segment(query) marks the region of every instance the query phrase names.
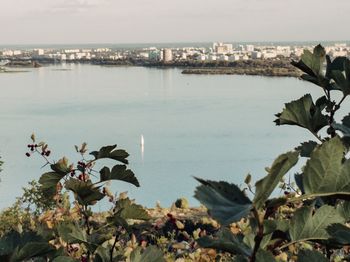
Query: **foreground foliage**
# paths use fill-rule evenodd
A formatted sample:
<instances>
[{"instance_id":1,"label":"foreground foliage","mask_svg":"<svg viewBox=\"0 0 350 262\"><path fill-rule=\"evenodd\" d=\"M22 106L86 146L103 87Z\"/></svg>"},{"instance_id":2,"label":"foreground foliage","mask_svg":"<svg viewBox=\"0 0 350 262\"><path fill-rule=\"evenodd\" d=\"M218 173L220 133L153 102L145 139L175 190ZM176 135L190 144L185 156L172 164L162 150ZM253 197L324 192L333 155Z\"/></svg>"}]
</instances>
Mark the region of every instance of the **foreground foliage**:
<instances>
[{"instance_id":1,"label":"foreground foliage","mask_svg":"<svg viewBox=\"0 0 350 262\"><path fill-rule=\"evenodd\" d=\"M350 160L347 156L350 144L350 113L339 123L335 121L335 115L350 93L350 60L345 57L338 57L333 60L326 54L324 48L318 44L312 52L305 50L300 61L291 63L303 72L302 79L319 86L324 95L315 100L308 94L294 101L287 103L281 113L276 114L275 124L280 125L294 125L306 129L314 136L315 140L303 142L293 150L279 156L267 170L266 176L252 185L250 174L245 181L247 187L243 190L236 185L225 182L208 181L197 178L201 185L196 189L195 197L208 208L209 214L222 224L221 231L214 237L205 237L198 240L201 246L232 253L235 261L338 261L350 259L349 251L346 246L350 244L350 228L346 225L350 220ZM295 169L303 157L307 163L293 176L297 186L290 180L290 171ZM231 223L238 225L239 231L234 234L230 228ZM281 196L277 196L278 185L285 193ZM246 190L250 191L254 197L248 198Z\"/></svg>"},{"instance_id":2,"label":"foreground foliage","mask_svg":"<svg viewBox=\"0 0 350 262\"><path fill-rule=\"evenodd\" d=\"M224 181L213 181L196 178L200 185L196 188L195 196L206 208L211 219L204 216L203 210L197 210L198 217L180 218L179 214L158 208L159 216L146 210L122 193L117 197L108 186L113 181L121 181L140 187L139 181L128 167L128 153L115 145L103 147L88 154L86 142L75 149L81 159L75 164L64 157L55 162L50 160L52 154L46 143L36 141L34 134L26 156L41 155L48 170L36 181L30 182L22 197L18 198L15 204L0 214L0 261L94 261L98 262L129 261L195 261L298 261L350 261L350 229L347 225L350 221L350 160L348 156L350 144L350 114L344 117L340 123L336 121L336 114L350 93L350 60L345 57L338 57L332 60L321 45L314 47L313 52L305 50L300 60L291 63L303 72L302 79L320 87L323 95L316 100L309 94L285 104L285 108L276 115L275 124L297 126L307 131L315 139L302 142L293 149L277 157L266 171L267 175L253 184L251 175L247 175L244 188ZM180 212L191 212L186 199L178 199L174 205L173 210L184 209ZM96 212L94 206L105 199L110 202L112 208L103 212Z\"/></svg>"}]
</instances>

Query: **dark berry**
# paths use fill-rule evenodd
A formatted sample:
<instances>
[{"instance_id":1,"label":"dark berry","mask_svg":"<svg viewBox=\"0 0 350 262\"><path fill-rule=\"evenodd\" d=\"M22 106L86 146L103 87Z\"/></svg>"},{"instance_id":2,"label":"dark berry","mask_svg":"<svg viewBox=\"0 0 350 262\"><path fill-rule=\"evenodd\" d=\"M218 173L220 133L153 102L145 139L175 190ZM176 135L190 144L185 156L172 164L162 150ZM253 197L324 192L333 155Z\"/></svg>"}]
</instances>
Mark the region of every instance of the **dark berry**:
<instances>
[{"instance_id":1,"label":"dark berry","mask_svg":"<svg viewBox=\"0 0 350 262\"><path fill-rule=\"evenodd\" d=\"M28 153L24 154L28 157L30 157L30 153L26 152Z\"/></svg>"}]
</instances>

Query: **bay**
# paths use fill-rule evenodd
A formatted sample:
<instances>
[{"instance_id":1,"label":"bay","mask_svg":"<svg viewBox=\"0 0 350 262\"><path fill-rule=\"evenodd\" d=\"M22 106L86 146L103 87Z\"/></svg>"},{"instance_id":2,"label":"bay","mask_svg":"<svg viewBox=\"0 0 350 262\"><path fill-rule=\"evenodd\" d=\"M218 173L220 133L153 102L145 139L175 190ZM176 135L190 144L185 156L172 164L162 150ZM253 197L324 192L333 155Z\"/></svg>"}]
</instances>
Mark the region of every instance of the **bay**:
<instances>
[{"instance_id":1,"label":"bay","mask_svg":"<svg viewBox=\"0 0 350 262\"><path fill-rule=\"evenodd\" d=\"M22 193L21 189L29 181L37 178L48 169L40 167L45 163L40 157L26 158L25 153L29 150L25 147L30 141L29 137L33 131L39 139L48 142L52 152L51 160L58 161L63 155L76 162L80 157L75 151L74 146L86 141L91 151L108 144L116 144L130 153L130 167L139 179L142 187L136 188L122 182L112 182L112 188L115 193L126 192L139 203L151 207L159 200L162 206L169 206L179 197L189 198L191 206L199 204L192 196L197 183L194 176L215 180L223 180L241 184L247 173L251 173L255 181L265 175L264 167L270 166L275 157L293 148L301 142L313 138L306 131L296 127L276 127L273 122L275 113L282 111L284 103L308 93L317 96L323 95L320 88L293 78L273 78L253 76L199 75L182 75L180 69L158 69L138 67L105 67L82 64L64 64L33 69L26 73L10 74L0 73L0 155L5 163L0 174L0 209L10 205ZM144 153L141 152L140 139L144 135ZM107 201L97 207L103 209L108 205Z\"/></svg>"}]
</instances>

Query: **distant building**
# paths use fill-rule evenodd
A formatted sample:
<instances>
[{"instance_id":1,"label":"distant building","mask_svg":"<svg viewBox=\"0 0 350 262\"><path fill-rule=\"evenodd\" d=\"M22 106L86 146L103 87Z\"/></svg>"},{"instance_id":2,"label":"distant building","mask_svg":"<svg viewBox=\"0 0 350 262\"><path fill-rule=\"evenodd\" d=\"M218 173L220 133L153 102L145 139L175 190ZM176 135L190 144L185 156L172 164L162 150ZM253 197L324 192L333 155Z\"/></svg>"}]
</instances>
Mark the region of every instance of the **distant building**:
<instances>
[{"instance_id":1,"label":"distant building","mask_svg":"<svg viewBox=\"0 0 350 262\"><path fill-rule=\"evenodd\" d=\"M14 54L15 53L11 50L6 50L2 52L2 55L5 56L13 56Z\"/></svg>"},{"instance_id":2,"label":"distant building","mask_svg":"<svg viewBox=\"0 0 350 262\"><path fill-rule=\"evenodd\" d=\"M212 55L209 56L209 60L212 61L216 61L217 60L217 56L212 54Z\"/></svg>"},{"instance_id":3,"label":"distant building","mask_svg":"<svg viewBox=\"0 0 350 262\"><path fill-rule=\"evenodd\" d=\"M240 60L240 56L238 54L234 54L229 57L229 61L234 61L232 62L236 61L239 61Z\"/></svg>"},{"instance_id":4,"label":"distant building","mask_svg":"<svg viewBox=\"0 0 350 262\"><path fill-rule=\"evenodd\" d=\"M262 57L262 53L257 51L253 51L251 54L251 58L254 59L260 59Z\"/></svg>"},{"instance_id":5,"label":"distant building","mask_svg":"<svg viewBox=\"0 0 350 262\"><path fill-rule=\"evenodd\" d=\"M35 49L34 51L34 55L41 56L45 54L45 53L44 49Z\"/></svg>"},{"instance_id":6,"label":"distant building","mask_svg":"<svg viewBox=\"0 0 350 262\"><path fill-rule=\"evenodd\" d=\"M220 54L225 54L232 53L233 49L233 45L231 44L218 43L214 43L213 45L213 49L215 53Z\"/></svg>"},{"instance_id":7,"label":"distant building","mask_svg":"<svg viewBox=\"0 0 350 262\"><path fill-rule=\"evenodd\" d=\"M164 49L163 50L163 61L166 62L171 62L173 60L173 56L172 51L170 48L166 48Z\"/></svg>"},{"instance_id":8,"label":"distant building","mask_svg":"<svg viewBox=\"0 0 350 262\"><path fill-rule=\"evenodd\" d=\"M246 45L246 51L249 52L253 52L254 50L254 45Z\"/></svg>"},{"instance_id":9,"label":"distant building","mask_svg":"<svg viewBox=\"0 0 350 262\"><path fill-rule=\"evenodd\" d=\"M270 59L275 58L277 57L277 53L274 51L266 50L268 51L264 51L262 54L262 58L266 59Z\"/></svg>"}]
</instances>

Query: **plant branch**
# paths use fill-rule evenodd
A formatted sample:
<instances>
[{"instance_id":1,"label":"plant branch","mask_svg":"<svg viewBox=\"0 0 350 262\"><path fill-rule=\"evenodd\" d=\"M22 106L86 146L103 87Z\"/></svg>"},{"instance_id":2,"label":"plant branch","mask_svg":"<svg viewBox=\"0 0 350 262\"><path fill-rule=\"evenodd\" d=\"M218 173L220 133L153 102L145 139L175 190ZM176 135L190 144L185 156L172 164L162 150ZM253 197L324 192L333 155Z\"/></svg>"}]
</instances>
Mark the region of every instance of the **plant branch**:
<instances>
[{"instance_id":1,"label":"plant branch","mask_svg":"<svg viewBox=\"0 0 350 262\"><path fill-rule=\"evenodd\" d=\"M254 216L256 219L258 223L258 231L254 239L255 243L252 255L250 259L250 262L255 262L256 260L256 255L260 247L262 240L264 236L264 229L262 221L260 221L260 217L258 212L256 208L254 206L253 212Z\"/></svg>"},{"instance_id":2,"label":"plant branch","mask_svg":"<svg viewBox=\"0 0 350 262\"><path fill-rule=\"evenodd\" d=\"M116 240L118 240L117 237L117 231L115 231L115 237L112 247L110 251L110 262L113 262L113 253L115 248L118 241Z\"/></svg>"}]
</instances>

